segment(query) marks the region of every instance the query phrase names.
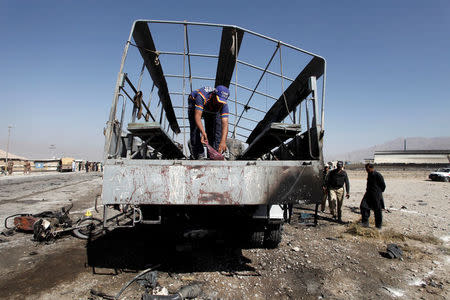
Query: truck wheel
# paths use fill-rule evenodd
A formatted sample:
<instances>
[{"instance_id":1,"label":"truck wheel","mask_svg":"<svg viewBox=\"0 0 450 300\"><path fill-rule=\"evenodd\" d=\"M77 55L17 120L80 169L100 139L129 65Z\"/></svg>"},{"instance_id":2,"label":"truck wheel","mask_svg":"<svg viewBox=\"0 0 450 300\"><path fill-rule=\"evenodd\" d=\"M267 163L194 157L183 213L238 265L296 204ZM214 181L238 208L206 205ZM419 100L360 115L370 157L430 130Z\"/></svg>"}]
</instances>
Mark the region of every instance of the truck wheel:
<instances>
[{"instance_id":1,"label":"truck wheel","mask_svg":"<svg viewBox=\"0 0 450 300\"><path fill-rule=\"evenodd\" d=\"M267 228L265 233L264 240L264 247L271 249L277 248L280 243L282 239L282 224L269 224Z\"/></svg>"},{"instance_id":2,"label":"truck wheel","mask_svg":"<svg viewBox=\"0 0 450 300\"><path fill-rule=\"evenodd\" d=\"M264 231L259 231L259 229L255 229L255 231L250 232L249 245L252 248L262 248L264 244Z\"/></svg>"},{"instance_id":3,"label":"truck wheel","mask_svg":"<svg viewBox=\"0 0 450 300\"><path fill-rule=\"evenodd\" d=\"M448 177L444 177L444 182L449 182L450 180L450 178Z\"/></svg>"}]
</instances>

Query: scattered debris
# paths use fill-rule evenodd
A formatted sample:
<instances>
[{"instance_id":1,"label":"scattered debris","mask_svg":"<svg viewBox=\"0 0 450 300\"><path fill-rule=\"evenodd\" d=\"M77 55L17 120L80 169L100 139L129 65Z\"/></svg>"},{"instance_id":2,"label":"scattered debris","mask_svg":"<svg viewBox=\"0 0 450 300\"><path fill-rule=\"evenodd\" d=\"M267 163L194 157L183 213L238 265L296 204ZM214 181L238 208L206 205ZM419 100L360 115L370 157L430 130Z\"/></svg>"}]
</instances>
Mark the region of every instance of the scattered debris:
<instances>
[{"instance_id":1,"label":"scattered debris","mask_svg":"<svg viewBox=\"0 0 450 300\"><path fill-rule=\"evenodd\" d=\"M397 258L402 259L403 253L403 252L397 244L388 244L386 252L386 257L392 259Z\"/></svg>"},{"instance_id":2,"label":"scattered debris","mask_svg":"<svg viewBox=\"0 0 450 300\"><path fill-rule=\"evenodd\" d=\"M389 292L393 297L400 297L404 296L404 291L400 290L401 289L396 289L384 286L382 287Z\"/></svg>"},{"instance_id":3,"label":"scattered debris","mask_svg":"<svg viewBox=\"0 0 450 300\"><path fill-rule=\"evenodd\" d=\"M13 229L6 229L2 231L1 234L2 235L7 236L5 237L11 236L15 234L15 230Z\"/></svg>"},{"instance_id":4,"label":"scattered debris","mask_svg":"<svg viewBox=\"0 0 450 300\"><path fill-rule=\"evenodd\" d=\"M167 299L176 300L191 299L199 297L202 292L201 285L199 284L192 284L194 285L190 285L182 287L176 294L171 294L161 295L155 294L151 295L147 293L142 296L142 300L154 300Z\"/></svg>"}]
</instances>

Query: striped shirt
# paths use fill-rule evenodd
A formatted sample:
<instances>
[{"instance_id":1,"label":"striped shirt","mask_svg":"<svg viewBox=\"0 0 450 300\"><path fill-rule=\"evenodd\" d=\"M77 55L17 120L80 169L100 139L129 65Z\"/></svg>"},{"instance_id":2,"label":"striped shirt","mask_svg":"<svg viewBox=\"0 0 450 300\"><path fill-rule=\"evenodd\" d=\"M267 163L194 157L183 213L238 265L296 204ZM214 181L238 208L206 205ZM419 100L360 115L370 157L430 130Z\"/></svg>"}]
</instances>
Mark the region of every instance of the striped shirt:
<instances>
[{"instance_id":1,"label":"striped shirt","mask_svg":"<svg viewBox=\"0 0 450 300\"><path fill-rule=\"evenodd\" d=\"M211 87L203 87L192 92L189 97L189 108L192 109L209 112L210 113L220 113L221 118L229 118L229 109L227 103L221 104L217 101L212 100L215 95L214 91L215 89ZM219 103L219 105L216 104Z\"/></svg>"}]
</instances>

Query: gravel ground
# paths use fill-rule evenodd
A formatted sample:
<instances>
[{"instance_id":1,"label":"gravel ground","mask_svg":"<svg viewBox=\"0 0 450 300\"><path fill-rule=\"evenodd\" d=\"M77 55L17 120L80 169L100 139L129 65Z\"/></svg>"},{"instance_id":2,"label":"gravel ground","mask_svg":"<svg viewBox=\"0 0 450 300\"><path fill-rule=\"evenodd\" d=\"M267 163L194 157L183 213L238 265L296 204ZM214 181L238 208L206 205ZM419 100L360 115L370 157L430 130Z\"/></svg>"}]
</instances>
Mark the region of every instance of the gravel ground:
<instances>
[{"instance_id":1,"label":"gravel ground","mask_svg":"<svg viewBox=\"0 0 450 300\"><path fill-rule=\"evenodd\" d=\"M360 201L365 189L365 172L349 171L352 198L344 200L343 218L349 223L342 225L334 222L328 213L320 214L318 227L309 226L314 207L295 207L292 223L284 226L283 239L279 249L246 249L228 241L205 239L193 244L190 250L173 247L173 242L164 230L146 227L116 230L88 243L68 235L50 244L38 244L32 241L30 235L21 232L9 237L0 236L0 298L17 299L101 299L90 295L90 290L94 289L113 295L129 280L148 267L157 265L158 285L173 293L183 286L199 282L202 287L201 299L358 299L449 299L449 251L450 225L448 220L450 195L450 183L428 181L426 172L384 172L387 188L384 196L387 209L384 213L384 227L382 231L358 227ZM6 215L22 211L33 212L58 208L72 199L74 211L80 214L92 207L101 190L101 179L98 174L64 174L60 176L41 177L23 182L3 184L0 177L0 223ZM391 260L381 256L390 242L397 243L404 251L403 260ZM134 282L123 294L123 299L139 299L145 289Z\"/></svg>"}]
</instances>

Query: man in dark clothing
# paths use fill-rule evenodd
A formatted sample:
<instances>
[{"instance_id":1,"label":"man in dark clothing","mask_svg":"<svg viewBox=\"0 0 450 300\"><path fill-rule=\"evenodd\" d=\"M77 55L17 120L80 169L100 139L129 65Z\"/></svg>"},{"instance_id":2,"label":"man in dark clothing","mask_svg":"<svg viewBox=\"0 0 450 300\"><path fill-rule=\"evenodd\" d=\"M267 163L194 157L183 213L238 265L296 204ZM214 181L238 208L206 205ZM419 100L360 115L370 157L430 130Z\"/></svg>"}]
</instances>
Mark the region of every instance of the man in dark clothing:
<instances>
[{"instance_id":1,"label":"man in dark clothing","mask_svg":"<svg viewBox=\"0 0 450 300\"><path fill-rule=\"evenodd\" d=\"M368 174L366 192L361 202L360 208L362 217L362 225L368 228L369 224L370 210L374 210L375 222L377 228L381 230L382 224L382 209L384 209L384 200L382 194L385 190L386 187L384 179L382 175L374 169L374 164L369 163L364 166Z\"/></svg>"},{"instance_id":2,"label":"man in dark clothing","mask_svg":"<svg viewBox=\"0 0 450 300\"><path fill-rule=\"evenodd\" d=\"M347 174L343 169L343 162L338 160L337 168L329 172L326 182L326 189L330 194L330 211L334 218L336 218L336 201L337 203L337 217L338 221L342 223L342 207L344 196L344 186L345 184L346 198L350 198L350 186Z\"/></svg>"}]
</instances>

